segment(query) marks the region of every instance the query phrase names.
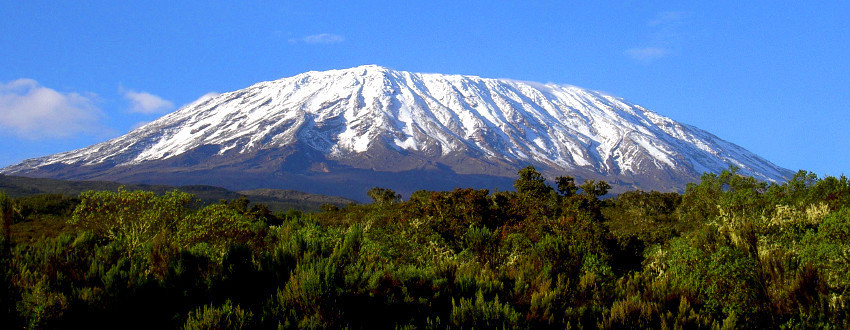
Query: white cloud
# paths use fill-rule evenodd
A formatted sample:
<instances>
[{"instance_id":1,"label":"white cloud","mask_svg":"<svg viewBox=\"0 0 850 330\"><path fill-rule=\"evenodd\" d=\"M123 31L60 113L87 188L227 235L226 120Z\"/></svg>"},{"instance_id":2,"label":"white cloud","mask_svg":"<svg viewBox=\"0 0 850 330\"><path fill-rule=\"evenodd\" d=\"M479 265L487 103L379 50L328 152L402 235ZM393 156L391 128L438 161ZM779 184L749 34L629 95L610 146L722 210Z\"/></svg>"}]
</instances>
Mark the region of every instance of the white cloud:
<instances>
[{"instance_id":1,"label":"white cloud","mask_svg":"<svg viewBox=\"0 0 850 330\"><path fill-rule=\"evenodd\" d=\"M666 11L658 14L646 23L650 30L646 42L639 46L628 49L623 53L642 64L648 64L654 61L667 57L675 55L681 46L684 36L681 30L689 13L684 12Z\"/></svg>"},{"instance_id":2,"label":"white cloud","mask_svg":"<svg viewBox=\"0 0 850 330\"><path fill-rule=\"evenodd\" d=\"M290 43L296 43L301 42L309 44L328 44L339 43L344 42L345 38L339 35L326 33L322 33L320 34L312 35L301 38L293 38L289 39Z\"/></svg>"},{"instance_id":3,"label":"white cloud","mask_svg":"<svg viewBox=\"0 0 850 330\"><path fill-rule=\"evenodd\" d=\"M648 63L666 56L669 55L670 51L666 49L658 47L646 47L642 48L633 48L626 50L626 54L636 60L643 63Z\"/></svg>"},{"instance_id":4,"label":"white cloud","mask_svg":"<svg viewBox=\"0 0 850 330\"><path fill-rule=\"evenodd\" d=\"M163 99L158 96L145 92L137 92L129 90L124 93L124 97L131 102L130 112L146 114L164 113L174 108L174 104L167 100Z\"/></svg>"},{"instance_id":5,"label":"white cloud","mask_svg":"<svg viewBox=\"0 0 850 330\"><path fill-rule=\"evenodd\" d=\"M39 85L37 81L30 79L19 79L5 84L0 83L0 126L6 132L16 136L30 139L53 138L65 138L81 134L92 135L105 130L100 123L103 113L95 104L94 95L86 96L75 93L64 93Z\"/></svg>"}]
</instances>

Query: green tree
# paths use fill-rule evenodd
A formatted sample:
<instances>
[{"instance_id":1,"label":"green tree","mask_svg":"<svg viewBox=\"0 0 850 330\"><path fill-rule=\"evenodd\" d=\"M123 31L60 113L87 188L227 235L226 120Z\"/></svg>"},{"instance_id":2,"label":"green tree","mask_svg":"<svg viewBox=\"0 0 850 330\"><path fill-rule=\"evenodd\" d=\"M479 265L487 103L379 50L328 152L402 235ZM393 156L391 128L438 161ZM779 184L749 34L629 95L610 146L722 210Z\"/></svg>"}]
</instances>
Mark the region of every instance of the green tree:
<instances>
[{"instance_id":1,"label":"green tree","mask_svg":"<svg viewBox=\"0 0 850 330\"><path fill-rule=\"evenodd\" d=\"M216 204L205 207L198 211L183 218L176 226L176 236L179 246L183 248L190 248L196 245L201 244L208 249L212 257L218 259L224 256L230 246L241 244L252 244L256 245L259 240L259 232L263 229L263 224L260 220L250 217L227 205Z\"/></svg>"},{"instance_id":2,"label":"green tree","mask_svg":"<svg viewBox=\"0 0 850 330\"><path fill-rule=\"evenodd\" d=\"M838 211L828 215L816 230L809 231L803 239L803 247L802 256L804 261L816 266L825 276L828 284L837 291L845 293L850 289L850 251L850 207L845 207Z\"/></svg>"},{"instance_id":3,"label":"green tree","mask_svg":"<svg viewBox=\"0 0 850 330\"><path fill-rule=\"evenodd\" d=\"M600 197L606 195L611 187L608 183L604 181L587 180L579 187L582 191L582 194L594 198Z\"/></svg>"},{"instance_id":4,"label":"green tree","mask_svg":"<svg viewBox=\"0 0 850 330\"><path fill-rule=\"evenodd\" d=\"M558 191L562 196L567 197L573 196L577 192L578 188L575 182L575 178L571 176L560 176L556 178L556 182Z\"/></svg>"},{"instance_id":5,"label":"green tree","mask_svg":"<svg viewBox=\"0 0 850 330\"><path fill-rule=\"evenodd\" d=\"M380 205L384 206L393 204L397 203L401 201L401 196L394 191L388 188L372 187L367 193L369 197L373 199L374 203Z\"/></svg>"},{"instance_id":6,"label":"green tree","mask_svg":"<svg viewBox=\"0 0 850 330\"><path fill-rule=\"evenodd\" d=\"M648 245L665 242L679 233L688 229L684 227L685 223L678 221L675 212L681 201L681 195L675 192L663 193L655 191L647 192L638 190L625 192L615 197L603 211L610 229L615 236L622 238L633 236Z\"/></svg>"},{"instance_id":7,"label":"green tree","mask_svg":"<svg viewBox=\"0 0 850 330\"><path fill-rule=\"evenodd\" d=\"M514 187L521 196L525 196L531 198L546 198L553 189L545 183L545 179L540 172L539 172L532 166L530 165L518 171L519 178L514 182Z\"/></svg>"},{"instance_id":8,"label":"green tree","mask_svg":"<svg viewBox=\"0 0 850 330\"><path fill-rule=\"evenodd\" d=\"M709 229L691 236L673 239L663 255L666 271L658 280L661 285L672 284L685 300L701 304L706 312L718 320L726 318L732 315L745 316L752 326L763 320L764 300L758 285L756 261L748 256L745 252L729 246L722 242L716 232Z\"/></svg>"},{"instance_id":9,"label":"green tree","mask_svg":"<svg viewBox=\"0 0 850 330\"><path fill-rule=\"evenodd\" d=\"M178 221L188 214L195 199L192 195L175 190L160 196L148 191L128 191L122 188L115 192L105 192L87 191L80 195L81 202L76 208L70 222L95 233L108 239L121 242L128 248L128 253L132 253L155 237L155 235L166 230L172 230Z\"/></svg>"},{"instance_id":10,"label":"green tree","mask_svg":"<svg viewBox=\"0 0 850 330\"><path fill-rule=\"evenodd\" d=\"M845 176L843 175L839 178L828 176L820 180L810 189L809 200L813 203L820 201L824 201L829 205L831 210L838 210L843 207L850 204L850 180Z\"/></svg>"},{"instance_id":11,"label":"green tree","mask_svg":"<svg viewBox=\"0 0 850 330\"><path fill-rule=\"evenodd\" d=\"M703 223L712 221L719 215L721 210L740 216L753 216L757 215L768 206L765 194L768 190L768 184L738 173L739 168L731 166L719 174L709 173L703 174L699 184L689 183L686 189L679 211L682 220Z\"/></svg>"}]
</instances>

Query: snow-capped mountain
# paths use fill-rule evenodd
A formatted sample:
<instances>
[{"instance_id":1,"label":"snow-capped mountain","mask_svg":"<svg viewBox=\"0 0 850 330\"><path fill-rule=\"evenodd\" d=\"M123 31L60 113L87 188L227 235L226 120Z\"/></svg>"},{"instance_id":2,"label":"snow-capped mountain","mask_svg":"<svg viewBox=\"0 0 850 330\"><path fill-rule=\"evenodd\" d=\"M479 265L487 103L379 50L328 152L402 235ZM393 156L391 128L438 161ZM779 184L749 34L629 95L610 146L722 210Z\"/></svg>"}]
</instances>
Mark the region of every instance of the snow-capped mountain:
<instances>
[{"instance_id":1,"label":"snow-capped mountain","mask_svg":"<svg viewBox=\"0 0 850 330\"><path fill-rule=\"evenodd\" d=\"M123 136L85 148L29 160L0 170L0 173L74 179L104 179L133 182L184 184L191 183L215 184L238 189L262 187L289 188L361 198L370 186L384 186L407 192L421 188L434 189L468 186L508 188L519 168L532 164L548 176L563 175L605 180L620 188L679 190L705 172L719 172L734 164L743 174L770 181L783 181L793 173L700 129L680 123L614 96L571 86L469 76L413 73L369 65L349 69L305 73L278 80L258 83L245 89L202 98Z\"/></svg>"}]
</instances>

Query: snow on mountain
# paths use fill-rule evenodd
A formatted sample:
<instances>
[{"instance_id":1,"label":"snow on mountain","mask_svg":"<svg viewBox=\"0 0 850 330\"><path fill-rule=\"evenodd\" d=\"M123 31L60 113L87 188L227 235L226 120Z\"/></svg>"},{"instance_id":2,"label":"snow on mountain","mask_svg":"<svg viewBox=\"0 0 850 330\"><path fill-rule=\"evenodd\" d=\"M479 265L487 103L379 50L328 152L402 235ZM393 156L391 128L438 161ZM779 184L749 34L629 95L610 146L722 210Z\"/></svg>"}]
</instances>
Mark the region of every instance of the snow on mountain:
<instances>
[{"instance_id":1,"label":"snow on mountain","mask_svg":"<svg viewBox=\"0 0 850 330\"><path fill-rule=\"evenodd\" d=\"M503 175L529 163L549 172L623 179L628 185L631 178L651 176L658 180L671 176L680 186L704 172L719 172L733 165L741 168L741 173L769 181L785 181L791 173L733 144L692 126L681 124L617 97L572 86L458 75L412 73L368 65L348 69L304 73L291 77L256 84L244 89L202 98L123 136L89 147L30 160L2 169L0 173L47 176L59 176L70 168L91 168L112 173L127 172L138 166L162 163L207 147L209 159L240 159L240 166L263 167L253 155L289 147L313 154L310 162L342 164L347 167L391 172L426 168L425 164L448 167L457 174ZM399 165L385 160L413 157L422 161ZM91 171L80 178L97 178L96 172ZM223 164L211 162L207 169Z\"/></svg>"}]
</instances>

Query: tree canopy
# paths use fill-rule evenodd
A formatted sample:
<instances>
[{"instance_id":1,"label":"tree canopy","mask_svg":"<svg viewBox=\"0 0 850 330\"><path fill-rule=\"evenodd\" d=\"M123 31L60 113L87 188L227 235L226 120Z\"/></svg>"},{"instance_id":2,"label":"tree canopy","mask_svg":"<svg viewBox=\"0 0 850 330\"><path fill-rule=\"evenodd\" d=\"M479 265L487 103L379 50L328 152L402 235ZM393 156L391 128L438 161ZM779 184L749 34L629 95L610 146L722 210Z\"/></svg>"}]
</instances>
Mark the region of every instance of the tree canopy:
<instances>
[{"instance_id":1,"label":"tree canopy","mask_svg":"<svg viewBox=\"0 0 850 330\"><path fill-rule=\"evenodd\" d=\"M493 192L463 187L449 191L415 191L406 202L391 189L375 188L368 192L374 203L323 208L323 212L305 213L295 210L276 214L243 198L203 206L191 195L175 191L160 195L144 191L89 191L76 196L46 196L12 199L0 193L6 247L0 265L0 322L9 327L51 328L114 327L131 322L131 327L236 328L712 328L845 328L850 326L848 294L850 265L850 184L845 177L824 177L801 171L785 184L768 184L739 174L735 167L718 174L706 174L683 193L631 191L610 197L606 181L588 180L578 185L569 175L555 178L552 186L531 166L518 172L514 191Z\"/></svg>"}]
</instances>

